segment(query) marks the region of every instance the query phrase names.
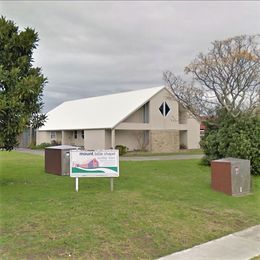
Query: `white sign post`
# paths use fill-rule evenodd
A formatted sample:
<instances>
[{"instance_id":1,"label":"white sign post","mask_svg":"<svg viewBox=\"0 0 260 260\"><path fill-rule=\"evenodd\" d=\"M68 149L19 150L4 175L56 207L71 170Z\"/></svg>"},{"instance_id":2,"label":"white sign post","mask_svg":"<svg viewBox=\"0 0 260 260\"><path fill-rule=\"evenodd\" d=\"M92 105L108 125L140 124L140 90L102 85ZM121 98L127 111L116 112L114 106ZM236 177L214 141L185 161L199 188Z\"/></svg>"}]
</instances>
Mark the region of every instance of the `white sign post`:
<instances>
[{"instance_id":1,"label":"white sign post","mask_svg":"<svg viewBox=\"0 0 260 260\"><path fill-rule=\"evenodd\" d=\"M75 188L78 193L79 187L79 182L78 178L83 177L110 177L110 188L113 192L113 177L119 177L119 150L100 150L94 151L74 150L70 150L70 177L75 177Z\"/></svg>"},{"instance_id":2,"label":"white sign post","mask_svg":"<svg viewBox=\"0 0 260 260\"><path fill-rule=\"evenodd\" d=\"M78 177L76 177L75 180L75 189L77 193L78 191Z\"/></svg>"},{"instance_id":3,"label":"white sign post","mask_svg":"<svg viewBox=\"0 0 260 260\"><path fill-rule=\"evenodd\" d=\"M110 189L112 193L113 190L113 178L110 178Z\"/></svg>"}]
</instances>

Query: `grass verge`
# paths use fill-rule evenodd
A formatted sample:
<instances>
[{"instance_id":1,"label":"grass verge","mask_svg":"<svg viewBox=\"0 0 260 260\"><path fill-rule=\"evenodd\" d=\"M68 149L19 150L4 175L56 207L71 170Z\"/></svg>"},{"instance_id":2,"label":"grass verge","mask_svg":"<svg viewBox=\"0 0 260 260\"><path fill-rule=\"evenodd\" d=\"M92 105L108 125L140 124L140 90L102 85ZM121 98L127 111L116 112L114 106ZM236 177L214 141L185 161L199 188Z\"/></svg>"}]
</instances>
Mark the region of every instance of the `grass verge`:
<instances>
[{"instance_id":1,"label":"grass verge","mask_svg":"<svg viewBox=\"0 0 260 260\"><path fill-rule=\"evenodd\" d=\"M119 178L115 180L114 192L110 192L108 179L81 178L79 183L80 190L78 194L74 190L74 182L72 178L45 174L42 156L13 152L0 152L1 176L1 216L1 257L6 258L57 258L94 259L121 258L139 258L152 259L205 242L259 223L260 219L260 177L253 177L253 184L254 194L244 197L231 197L224 194L212 191L210 187L210 172L208 167L200 165L198 160L170 161L120 162L121 173Z\"/></svg>"}]
</instances>

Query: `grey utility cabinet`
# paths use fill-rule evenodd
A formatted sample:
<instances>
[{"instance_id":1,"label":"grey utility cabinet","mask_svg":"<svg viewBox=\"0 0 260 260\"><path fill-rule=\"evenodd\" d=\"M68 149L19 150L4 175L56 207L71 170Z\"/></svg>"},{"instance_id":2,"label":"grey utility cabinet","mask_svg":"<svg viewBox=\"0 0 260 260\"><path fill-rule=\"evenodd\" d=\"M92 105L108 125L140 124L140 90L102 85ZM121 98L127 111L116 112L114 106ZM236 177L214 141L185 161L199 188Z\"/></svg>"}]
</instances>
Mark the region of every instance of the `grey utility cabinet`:
<instances>
[{"instance_id":1,"label":"grey utility cabinet","mask_svg":"<svg viewBox=\"0 0 260 260\"><path fill-rule=\"evenodd\" d=\"M45 150L45 172L54 174L59 175L69 175L70 173L70 150L74 150L78 148L78 147L66 145L59 145L61 146L57 146L47 147Z\"/></svg>"},{"instance_id":2,"label":"grey utility cabinet","mask_svg":"<svg viewBox=\"0 0 260 260\"><path fill-rule=\"evenodd\" d=\"M211 185L214 190L223 192L227 194L236 196L237 195L245 195L251 192L251 183L250 166L250 162L249 160L233 158L222 158L224 159L214 160L211 163Z\"/></svg>"}]
</instances>

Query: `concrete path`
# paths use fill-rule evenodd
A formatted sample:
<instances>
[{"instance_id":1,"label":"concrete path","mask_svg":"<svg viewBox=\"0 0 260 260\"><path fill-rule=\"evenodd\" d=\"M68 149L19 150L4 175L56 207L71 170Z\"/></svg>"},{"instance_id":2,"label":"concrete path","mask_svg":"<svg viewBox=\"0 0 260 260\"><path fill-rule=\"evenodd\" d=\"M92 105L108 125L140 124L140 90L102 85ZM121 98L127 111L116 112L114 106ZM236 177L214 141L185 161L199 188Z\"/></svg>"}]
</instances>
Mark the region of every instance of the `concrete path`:
<instances>
[{"instance_id":1,"label":"concrete path","mask_svg":"<svg viewBox=\"0 0 260 260\"><path fill-rule=\"evenodd\" d=\"M185 250L160 258L160 260L209 260L247 260L260 255L260 225L255 226L236 233L199 245L189 249Z\"/></svg>"},{"instance_id":2,"label":"concrete path","mask_svg":"<svg viewBox=\"0 0 260 260\"><path fill-rule=\"evenodd\" d=\"M149 161L166 160L180 160L195 159L199 159L203 157L203 155L201 154L197 154L193 155L177 155L153 156L134 157L120 157L120 161Z\"/></svg>"},{"instance_id":3,"label":"concrete path","mask_svg":"<svg viewBox=\"0 0 260 260\"><path fill-rule=\"evenodd\" d=\"M170 160L180 160L195 159L199 159L203 157L203 155L201 154L197 154L193 155L178 155L152 156L133 157L120 157L120 161L145 161ZM44 155L44 150L36 150L24 148L15 148L15 151L33 154Z\"/></svg>"},{"instance_id":4,"label":"concrete path","mask_svg":"<svg viewBox=\"0 0 260 260\"><path fill-rule=\"evenodd\" d=\"M28 153L31 154L44 155L44 150L36 150L25 148L16 148L13 150L20 152Z\"/></svg>"}]
</instances>

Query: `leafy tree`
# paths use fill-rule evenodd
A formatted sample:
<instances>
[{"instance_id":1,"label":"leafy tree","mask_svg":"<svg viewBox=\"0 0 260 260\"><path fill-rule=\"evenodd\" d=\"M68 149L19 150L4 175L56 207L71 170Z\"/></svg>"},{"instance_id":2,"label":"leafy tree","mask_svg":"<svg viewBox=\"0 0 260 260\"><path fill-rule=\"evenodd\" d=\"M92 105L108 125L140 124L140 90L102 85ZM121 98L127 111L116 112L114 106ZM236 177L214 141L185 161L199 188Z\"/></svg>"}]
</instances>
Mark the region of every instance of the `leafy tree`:
<instances>
[{"instance_id":1,"label":"leafy tree","mask_svg":"<svg viewBox=\"0 0 260 260\"><path fill-rule=\"evenodd\" d=\"M41 68L35 67L32 66L33 58L32 59L33 51L37 46L39 40L37 32L30 28L25 28L24 31L20 31L13 21L8 20L4 17L0 17L0 145L8 150L12 150L15 145L17 145L17 137L25 128L30 126L36 128L42 125L46 118L46 116L40 112L43 106L42 98L44 85L46 84L47 80L41 72Z\"/></svg>"},{"instance_id":2,"label":"leafy tree","mask_svg":"<svg viewBox=\"0 0 260 260\"><path fill-rule=\"evenodd\" d=\"M228 114L224 110L219 111L217 116L212 118L207 122L205 134L201 142L201 147L203 148L205 155L204 162L209 164L211 160L228 157L234 157L244 159L249 159L251 163L251 173L256 175L260 175L260 121L255 114L254 116L244 113L246 114L241 114L235 118Z\"/></svg>"}]
</instances>

